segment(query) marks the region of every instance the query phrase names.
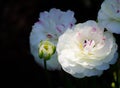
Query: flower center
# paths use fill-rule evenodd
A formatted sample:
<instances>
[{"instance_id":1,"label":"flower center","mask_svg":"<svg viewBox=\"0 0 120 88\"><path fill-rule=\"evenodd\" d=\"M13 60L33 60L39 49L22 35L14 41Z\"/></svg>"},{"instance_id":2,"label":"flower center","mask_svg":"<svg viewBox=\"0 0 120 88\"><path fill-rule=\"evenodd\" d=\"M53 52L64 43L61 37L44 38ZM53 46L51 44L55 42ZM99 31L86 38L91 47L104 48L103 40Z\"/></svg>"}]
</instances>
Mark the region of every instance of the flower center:
<instances>
[{"instance_id":1,"label":"flower center","mask_svg":"<svg viewBox=\"0 0 120 88\"><path fill-rule=\"evenodd\" d=\"M95 47L95 41L93 40L84 40L83 45L83 47L85 51L89 51Z\"/></svg>"}]
</instances>

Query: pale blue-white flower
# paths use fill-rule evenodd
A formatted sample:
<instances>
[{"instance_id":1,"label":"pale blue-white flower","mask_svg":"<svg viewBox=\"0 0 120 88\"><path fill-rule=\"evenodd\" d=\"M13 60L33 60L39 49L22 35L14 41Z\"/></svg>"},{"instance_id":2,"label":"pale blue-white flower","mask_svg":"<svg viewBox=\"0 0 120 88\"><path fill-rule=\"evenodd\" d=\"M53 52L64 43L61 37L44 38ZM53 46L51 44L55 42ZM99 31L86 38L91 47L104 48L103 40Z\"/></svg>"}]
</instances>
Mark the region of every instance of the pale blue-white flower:
<instances>
[{"instance_id":1,"label":"pale blue-white flower","mask_svg":"<svg viewBox=\"0 0 120 88\"><path fill-rule=\"evenodd\" d=\"M44 67L44 63L43 59L40 59L38 53L39 44L41 40L43 41L47 40L54 44L56 46L58 39L59 36L68 28L70 28L75 24L76 20L74 17L74 12L70 10L64 11L59 10L61 9L56 9L54 8L49 11L50 12L45 11L40 13L39 21L34 24L32 28L32 30L30 34L30 50L32 55L33 55L35 60L40 66ZM55 69L59 70L61 67L59 63L58 64L57 55L55 51L55 54L51 56L51 58L50 59L46 61L47 65L47 69L52 70L57 70Z\"/></svg>"},{"instance_id":2,"label":"pale blue-white flower","mask_svg":"<svg viewBox=\"0 0 120 88\"><path fill-rule=\"evenodd\" d=\"M101 6L101 8L98 13L98 20L99 24L106 28L108 30L114 33L120 34L120 0L104 0L104 1Z\"/></svg>"}]
</instances>

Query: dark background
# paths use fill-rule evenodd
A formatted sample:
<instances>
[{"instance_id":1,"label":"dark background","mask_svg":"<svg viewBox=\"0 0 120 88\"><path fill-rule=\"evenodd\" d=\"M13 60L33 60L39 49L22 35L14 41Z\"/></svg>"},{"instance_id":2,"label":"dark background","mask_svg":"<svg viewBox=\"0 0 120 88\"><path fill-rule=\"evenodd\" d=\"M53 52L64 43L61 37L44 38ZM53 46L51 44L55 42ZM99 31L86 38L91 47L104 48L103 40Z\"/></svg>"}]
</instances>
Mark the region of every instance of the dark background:
<instances>
[{"instance_id":1,"label":"dark background","mask_svg":"<svg viewBox=\"0 0 120 88\"><path fill-rule=\"evenodd\" d=\"M45 78L45 73L43 68L42 68L35 62L33 57L30 53L29 44L29 35L32 29L32 25L38 20L39 14L39 13L44 11L48 11L52 8L62 9L60 10L65 11L69 9L75 12L75 18L77 19L77 23L80 22L84 22L88 20L96 20L97 18L97 14L103 1L104 0L0 0L0 10L1 14L0 19L0 42L1 40L0 47L1 45L0 52L0 63L1 67L0 71L1 75L1 82L6 84L3 86L13 86L17 87L21 86L21 88L27 87L28 88L44 88L48 86L46 76ZM78 83L81 82L87 82L87 86L85 83L86 88L90 87L91 88L91 84L94 79L92 78L87 79L87 78L81 79L76 79L71 76L70 75L65 73L64 71L61 73L57 71L48 71L51 76L52 84L52 88L78 88L83 85ZM106 85L105 88L110 88L110 87L106 84L111 82L112 81L111 76L108 71L105 71L103 75L101 77L97 78L95 76L95 84L99 85L98 86L97 88L104 88L103 86ZM72 82L72 83L74 87L70 86L66 86L66 82L61 74L65 74L68 78L67 77L68 82ZM76 83L77 85L73 84ZM83 81L86 80L88 81ZM73 81L68 81L71 80ZM83 88L85 87L80 87Z\"/></svg>"}]
</instances>

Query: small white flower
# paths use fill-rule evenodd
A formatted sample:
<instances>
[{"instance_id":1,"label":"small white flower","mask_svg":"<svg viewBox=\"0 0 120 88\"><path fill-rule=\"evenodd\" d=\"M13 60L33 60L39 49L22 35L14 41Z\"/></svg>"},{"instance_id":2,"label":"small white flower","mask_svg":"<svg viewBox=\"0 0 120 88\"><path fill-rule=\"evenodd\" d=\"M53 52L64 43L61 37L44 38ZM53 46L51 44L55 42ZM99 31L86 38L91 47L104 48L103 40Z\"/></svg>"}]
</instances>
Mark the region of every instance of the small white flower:
<instances>
[{"instance_id":1,"label":"small white flower","mask_svg":"<svg viewBox=\"0 0 120 88\"><path fill-rule=\"evenodd\" d=\"M98 13L98 22L104 27L108 30L114 33L120 34L120 0L106 0L102 3L101 8Z\"/></svg>"},{"instance_id":2,"label":"small white flower","mask_svg":"<svg viewBox=\"0 0 120 88\"><path fill-rule=\"evenodd\" d=\"M76 20L74 17L74 12L73 12L69 10L65 12L62 11L58 9L52 8L49 12L45 11L40 13L40 17L38 22L37 22L33 25L32 30L30 34L30 50L32 54L33 55L36 62L40 65L44 67L44 63L43 59L40 59L38 53L39 44L41 40L48 40L54 44L55 45L57 44L58 38L66 29L70 27L70 28L75 24ZM57 55L56 53L53 55L52 55L51 59L47 60L47 67L49 70L53 70L58 69L58 71L61 67L59 63L58 64Z\"/></svg>"},{"instance_id":3,"label":"small white flower","mask_svg":"<svg viewBox=\"0 0 120 88\"><path fill-rule=\"evenodd\" d=\"M75 77L80 78L82 78L86 76L93 76L97 75L99 76L102 74L103 70L107 70L109 68L110 64L114 64L116 61L118 55L116 51L117 51L117 45L115 42L115 40L112 34L109 32L108 31L104 32L103 28L102 28L94 21L88 21L82 24L79 24L75 26L71 29L69 29L60 36L58 42L57 46L58 60L60 63L63 69L63 70L67 72Z\"/></svg>"}]
</instances>

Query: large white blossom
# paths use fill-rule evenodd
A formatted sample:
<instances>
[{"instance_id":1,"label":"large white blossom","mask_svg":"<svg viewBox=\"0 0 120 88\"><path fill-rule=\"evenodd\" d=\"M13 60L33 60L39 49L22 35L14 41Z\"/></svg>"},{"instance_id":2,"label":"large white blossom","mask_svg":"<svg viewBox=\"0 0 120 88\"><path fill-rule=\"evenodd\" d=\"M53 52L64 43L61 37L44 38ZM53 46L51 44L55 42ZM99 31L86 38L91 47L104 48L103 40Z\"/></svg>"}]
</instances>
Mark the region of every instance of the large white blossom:
<instances>
[{"instance_id":1,"label":"large white blossom","mask_svg":"<svg viewBox=\"0 0 120 88\"><path fill-rule=\"evenodd\" d=\"M112 33L111 33L107 31L104 32L103 28L98 25L95 21L89 20L91 21L84 22L86 23L81 23L76 25L72 28L70 30L70 28L60 36L58 42L57 46L58 60L60 63L63 69L63 70L77 78L82 78L86 76L88 77L93 76L100 76L103 72L103 70L107 70L109 68L110 64L114 64L116 61L118 56L117 49L117 45L113 36Z\"/></svg>"},{"instance_id":2,"label":"large white blossom","mask_svg":"<svg viewBox=\"0 0 120 88\"><path fill-rule=\"evenodd\" d=\"M101 8L98 13L98 22L108 30L114 33L120 34L120 0L106 0L102 3Z\"/></svg>"},{"instance_id":3,"label":"large white blossom","mask_svg":"<svg viewBox=\"0 0 120 88\"><path fill-rule=\"evenodd\" d=\"M75 24L76 20L74 17L74 12L69 10L65 12L58 9L52 8L49 12L45 11L40 13L40 17L38 22L37 22L33 25L32 30L30 34L30 50L32 54L33 55L36 62L40 65L44 67L44 63L43 59L40 59L38 53L39 44L41 40L47 40L51 42L55 45L57 44L58 38L67 28L70 28ZM61 67L59 63L58 64L57 55L55 52L54 56L53 54L50 60L47 60L47 69L51 70L60 69Z\"/></svg>"}]
</instances>

